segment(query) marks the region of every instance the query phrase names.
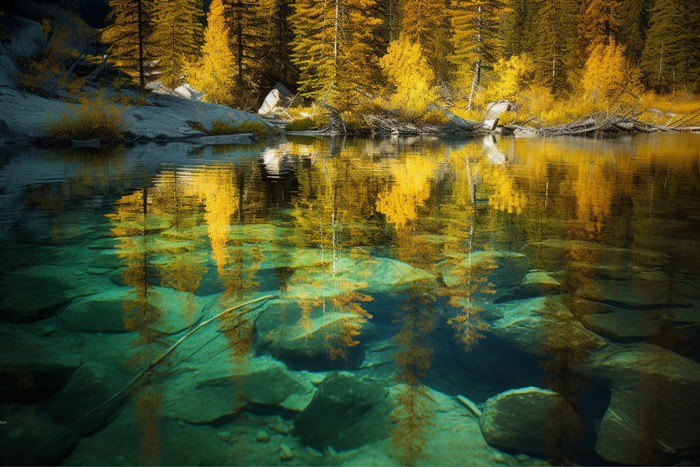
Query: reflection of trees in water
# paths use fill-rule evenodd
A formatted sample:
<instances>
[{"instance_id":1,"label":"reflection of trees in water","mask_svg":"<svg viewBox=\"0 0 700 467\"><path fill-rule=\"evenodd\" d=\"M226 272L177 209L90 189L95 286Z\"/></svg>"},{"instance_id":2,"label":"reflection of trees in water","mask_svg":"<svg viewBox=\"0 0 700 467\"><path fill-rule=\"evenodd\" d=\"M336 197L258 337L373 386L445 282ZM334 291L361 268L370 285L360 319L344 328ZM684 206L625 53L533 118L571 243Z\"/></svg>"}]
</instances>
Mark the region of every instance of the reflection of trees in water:
<instances>
[{"instance_id":1,"label":"reflection of trees in water","mask_svg":"<svg viewBox=\"0 0 700 467\"><path fill-rule=\"evenodd\" d=\"M371 173L366 170L366 161L354 151L337 148L335 156L320 158L317 163L298 175L299 189L292 201L293 208L291 212L295 225L293 237L284 240L300 249L314 247L320 256L318 264L297 273L293 280L294 286L300 290L301 296L291 298L296 299L301 310L299 324L308 332L314 324L312 317L320 311L322 322L331 324L323 326L325 344L329 360L348 360L350 349L361 342L355 339L361 336L361 325L373 317L360 303L372 301L372 296L358 292L366 284L342 277L338 270L344 258L359 260L369 260L368 252L356 246L366 244L369 236L367 225L367 197L371 192ZM361 271L355 269L353 279L362 276ZM319 291L312 294L310 290Z\"/></svg>"},{"instance_id":2,"label":"reflection of trees in water","mask_svg":"<svg viewBox=\"0 0 700 467\"><path fill-rule=\"evenodd\" d=\"M435 311L432 305L435 301L431 284L427 282L412 283L409 297L401 304L401 312L394 314L394 322L401 324L401 329L393 338L398 348L394 355L398 370L396 376L397 381L406 384L398 395L398 405L392 415L397 422L392 431L391 441L398 450L403 463L411 466L421 457L427 429L432 424L431 420L433 413L427 405L432 400L425 385L421 382L430 368L430 360L433 350L429 339L435 325Z\"/></svg>"},{"instance_id":3,"label":"reflection of trees in water","mask_svg":"<svg viewBox=\"0 0 700 467\"><path fill-rule=\"evenodd\" d=\"M120 237L120 243L115 246L126 269L121 273L124 285L132 288L127 299L123 303L125 328L138 334L133 344L140 348L128 364L142 367L148 365L168 347L162 332L155 328L163 322L164 313L157 304L160 297L149 280L154 278L153 252L151 248L151 239L148 234L149 214L148 188L144 187L130 195L122 197L114 214L108 215L113 225L112 235ZM136 398L136 414L142 436L142 454L148 464L156 463L160 452L160 432L156 422L160 416L160 409L163 397L162 387L155 382L156 376L154 370L146 373L130 390L132 397Z\"/></svg>"}]
</instances>

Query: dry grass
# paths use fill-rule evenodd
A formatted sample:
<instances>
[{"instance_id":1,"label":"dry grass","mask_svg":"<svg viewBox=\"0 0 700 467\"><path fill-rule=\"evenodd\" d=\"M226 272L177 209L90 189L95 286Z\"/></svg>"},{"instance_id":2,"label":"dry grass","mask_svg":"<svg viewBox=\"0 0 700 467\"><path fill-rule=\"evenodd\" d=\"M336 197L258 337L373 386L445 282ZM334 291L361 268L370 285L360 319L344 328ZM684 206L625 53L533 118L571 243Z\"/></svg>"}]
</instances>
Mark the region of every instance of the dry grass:
<instances>
[{"instance_id":1,"label":"dry grass","mask_svg":"<svg viewBox=\"0 0 700 467\"><path fill-rule=\"evenodd\" d=\"M287 124L285 128L286 131L305 131L314 129L319 128L315 120L309 117L303 117L305 118L295 119Z\"/></svg>"},{"instance_id":2,"label":"dry grass","mask_svg":"<svg viewBox=\"0 0 700 467\"><path fill-rule=\"evenodd\" d=\"M115 144L123 139L127 127L121 114L122 110L114 105L110 100L100 93L90 96L83 96L79 98L79 106L71 112L63 112L58 118L48 122L48 130L51 139L73 139L82 140L98 138L104 143Z\"/></svg>"},{"instance_id":3,"label":"dry grass","mask_svg":"<svg viewBox=\"0 0 700 467\"><path fill-rule=\"evenodd\" d=\"M651 92L642 94L637 110L641 112L639 119L646 122L663 125L669 124L673 126L676 121L680 122L683 117L700 110L700 95L693 95L685 92L661 95ZM687 125L700 125L700 117L686 119L681 122Z\"/></svg>"},{"instance_id":4,"label":"dry grass","mask_svg":"<svg viewBox=\"0 0 700 467\"><path fill-rule=\"evenodd\" d=\"M208 132L213 135L229 135L245 133L253 133L262 136L273 136L278 134L277 128L269 127L258 121L247 121L241 124L232 124L223 120L212 120L212 129Z\"/></svg>"}]
</instances>

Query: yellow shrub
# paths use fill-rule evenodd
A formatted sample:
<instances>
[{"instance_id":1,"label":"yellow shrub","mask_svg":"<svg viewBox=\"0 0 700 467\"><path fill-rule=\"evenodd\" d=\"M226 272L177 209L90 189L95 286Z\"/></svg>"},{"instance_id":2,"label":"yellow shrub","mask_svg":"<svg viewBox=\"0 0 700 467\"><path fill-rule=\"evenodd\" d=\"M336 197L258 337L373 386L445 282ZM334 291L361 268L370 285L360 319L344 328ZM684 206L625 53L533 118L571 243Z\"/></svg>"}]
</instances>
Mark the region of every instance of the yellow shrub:
<instances>
[{"instance_id":1,"label":"yellow shrub","mask_svg":"<svg viewBox=\"0 0 700 467\"><path fill-rule=\"evenodd\" d=\"M146 106L151 104L147 99L140 97L133 96L125 94L119 92L115 92L111 95L111 99L113 103L120 104L127 106L135 105L136 106Z\"/></svg>"},{"instance_id":2,"label":"yellow shrub","mask_svg":"<svg viewBox=\"0 0 700 467\"><path fill-rule=\"evenodd\" d=\"M453 107L449 110L456 115L466 120L473 121L481 121L484 119L485 113L483 110L479 110L475 109L469 110L466 109L466 102L459 102Z\"/></svg>"},{"instance_id":3,"label":"yellow shrub","mask_svg":"<svg viewBox=\"0 0 700 467\"><path fill-rule=\"evenodd\" d=\"M101 93L97 93L93 96L83 96L79 98L79 106L70 112L63 112L59 118L48 122L48 130L51 138L59 139L64 138L81 140L99 138L102 142L114 144L119 142L123 139L126 129L126 125L121 114L122 109L117 107Z\"/></svg>"},{"instance_id":4,"label":"yellow shrub","mask_svg":"<svg viewBox=\"0 0 700 467\"><path fill-rule=\"evenodd\" d=\"M437 109L433 109L421 116L421 122L428 125L443 125L449 123L449 119L445 116L443 112Z\"/></svg>"},{"instance_id":5,"label":"yellow shrub","mask_svg":"<svg viewBox=\"0 0 700 467\"><path fill-rule=\"evenodd\" d=\"M489 84L483 92L482 99L486 102L492 102L504 99L514 100L519 93L527 88L530 83L534 82L535 66L533 61L526 53L519 56L514 56L508 59L502 59L495 65L493 74L497 77L496 81Z\"/></svg>"},{"instance_id":6,"label":"yellow shrub","mask_svg":"<svg viewBox=\"0 0 700 467\"><path fill-rule=\"evenodd\" d=\"M612 38L608 44L600 43L594 48L585 64L582 79L582 84L586 97L595 102L599 99L608 99L613 98L625 87L632 92L639 92L640 86L640 74L638 70L630 66L624 55L625 47L616 43Z\"/></svg>"},{"instance_id":7,"label":"yellow shrub","mask_svg":"<svg viewBox=\"0 0 700 467\"><path fill-rule=\"evenodd\" d=\"M380 65L390 85L395 88L395 92L390 98L391 104L404 118L413 118L422 115L427 107L438 99L438 91L433 84L435 76L422 54L421 46L411 41L402 35L399 40L392 42L387 53L380 61Z\"/></svg>"},{"instance_id":8,"label":"yellow shrub","mask_svg":"<svg viewBox=\"0 0 700 467\"><path fill-rule=\"evenodd\" d=\"M314 129L318 126L314 119L307 117L299 119L295 119L291 122L286 125L285 130L288 131L304 131Z\"/></svg>"},{"instance_id":9,"label":"yellow shrub","mask_svg":"<svg viewBox=\"0 0 700 467\"><path fill-rule=\"evenodd\" d=\"M278 134L277 128L266 126L259 121L247 121L241 124L236 125L220 120L212 120L212 129L208 132L213 135L229 135L245 133L252 133L263 136L272 136Z\"/></svg>"}]
</instances>

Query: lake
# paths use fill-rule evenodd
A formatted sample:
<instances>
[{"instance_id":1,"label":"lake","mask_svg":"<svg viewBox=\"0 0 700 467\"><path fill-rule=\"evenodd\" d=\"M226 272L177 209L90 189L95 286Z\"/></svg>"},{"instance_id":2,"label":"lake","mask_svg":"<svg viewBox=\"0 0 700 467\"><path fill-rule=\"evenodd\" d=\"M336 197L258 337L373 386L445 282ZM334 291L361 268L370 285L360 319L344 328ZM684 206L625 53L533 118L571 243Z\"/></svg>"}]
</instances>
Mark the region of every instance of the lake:
<instances>
[{"instance_id":1,"label":"lake","mask_svg":"<svg viewBox=\"0 0 700 467\"><path fill-rule=\"evenodd\" d=\"M432 139L290 138L251 145L202 147L184 143L154 144L90 153L4 147L0 159L0 392L0 446L4 463L46 465L441 465L515 466L575 464L700 464L700 134L658 134L611 138L480 138L464 141Z\"/></svg>"}]
</instances>

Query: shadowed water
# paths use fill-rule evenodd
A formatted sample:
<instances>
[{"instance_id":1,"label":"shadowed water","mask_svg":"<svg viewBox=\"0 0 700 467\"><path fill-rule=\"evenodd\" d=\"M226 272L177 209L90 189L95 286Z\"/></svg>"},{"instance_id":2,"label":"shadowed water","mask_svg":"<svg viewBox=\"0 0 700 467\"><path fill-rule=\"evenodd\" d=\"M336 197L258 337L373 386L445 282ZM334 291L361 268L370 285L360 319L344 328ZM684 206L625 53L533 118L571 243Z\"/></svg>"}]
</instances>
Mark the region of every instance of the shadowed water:
<instances>
[{"instance_id":1,"label":"shadowed water","mask_svg":"<svg viewBox=\"0 0 700 467\"><path fill-rule=\"evenodd\" d=\"M700 324L700 135L654 135L606 139L587 138L438 140L298 139L258 145L202 148L187 144L149 145L95 154L27 149L5 150L0 161L0 377L0 440L4 464L127 465L406 465L678 464L700 462L700 372L698 342ZM182 344L111 402L90 414L183 337ZM231 312L226 310L255 299L261 300Z\"/></svg>"}]
</instances>

